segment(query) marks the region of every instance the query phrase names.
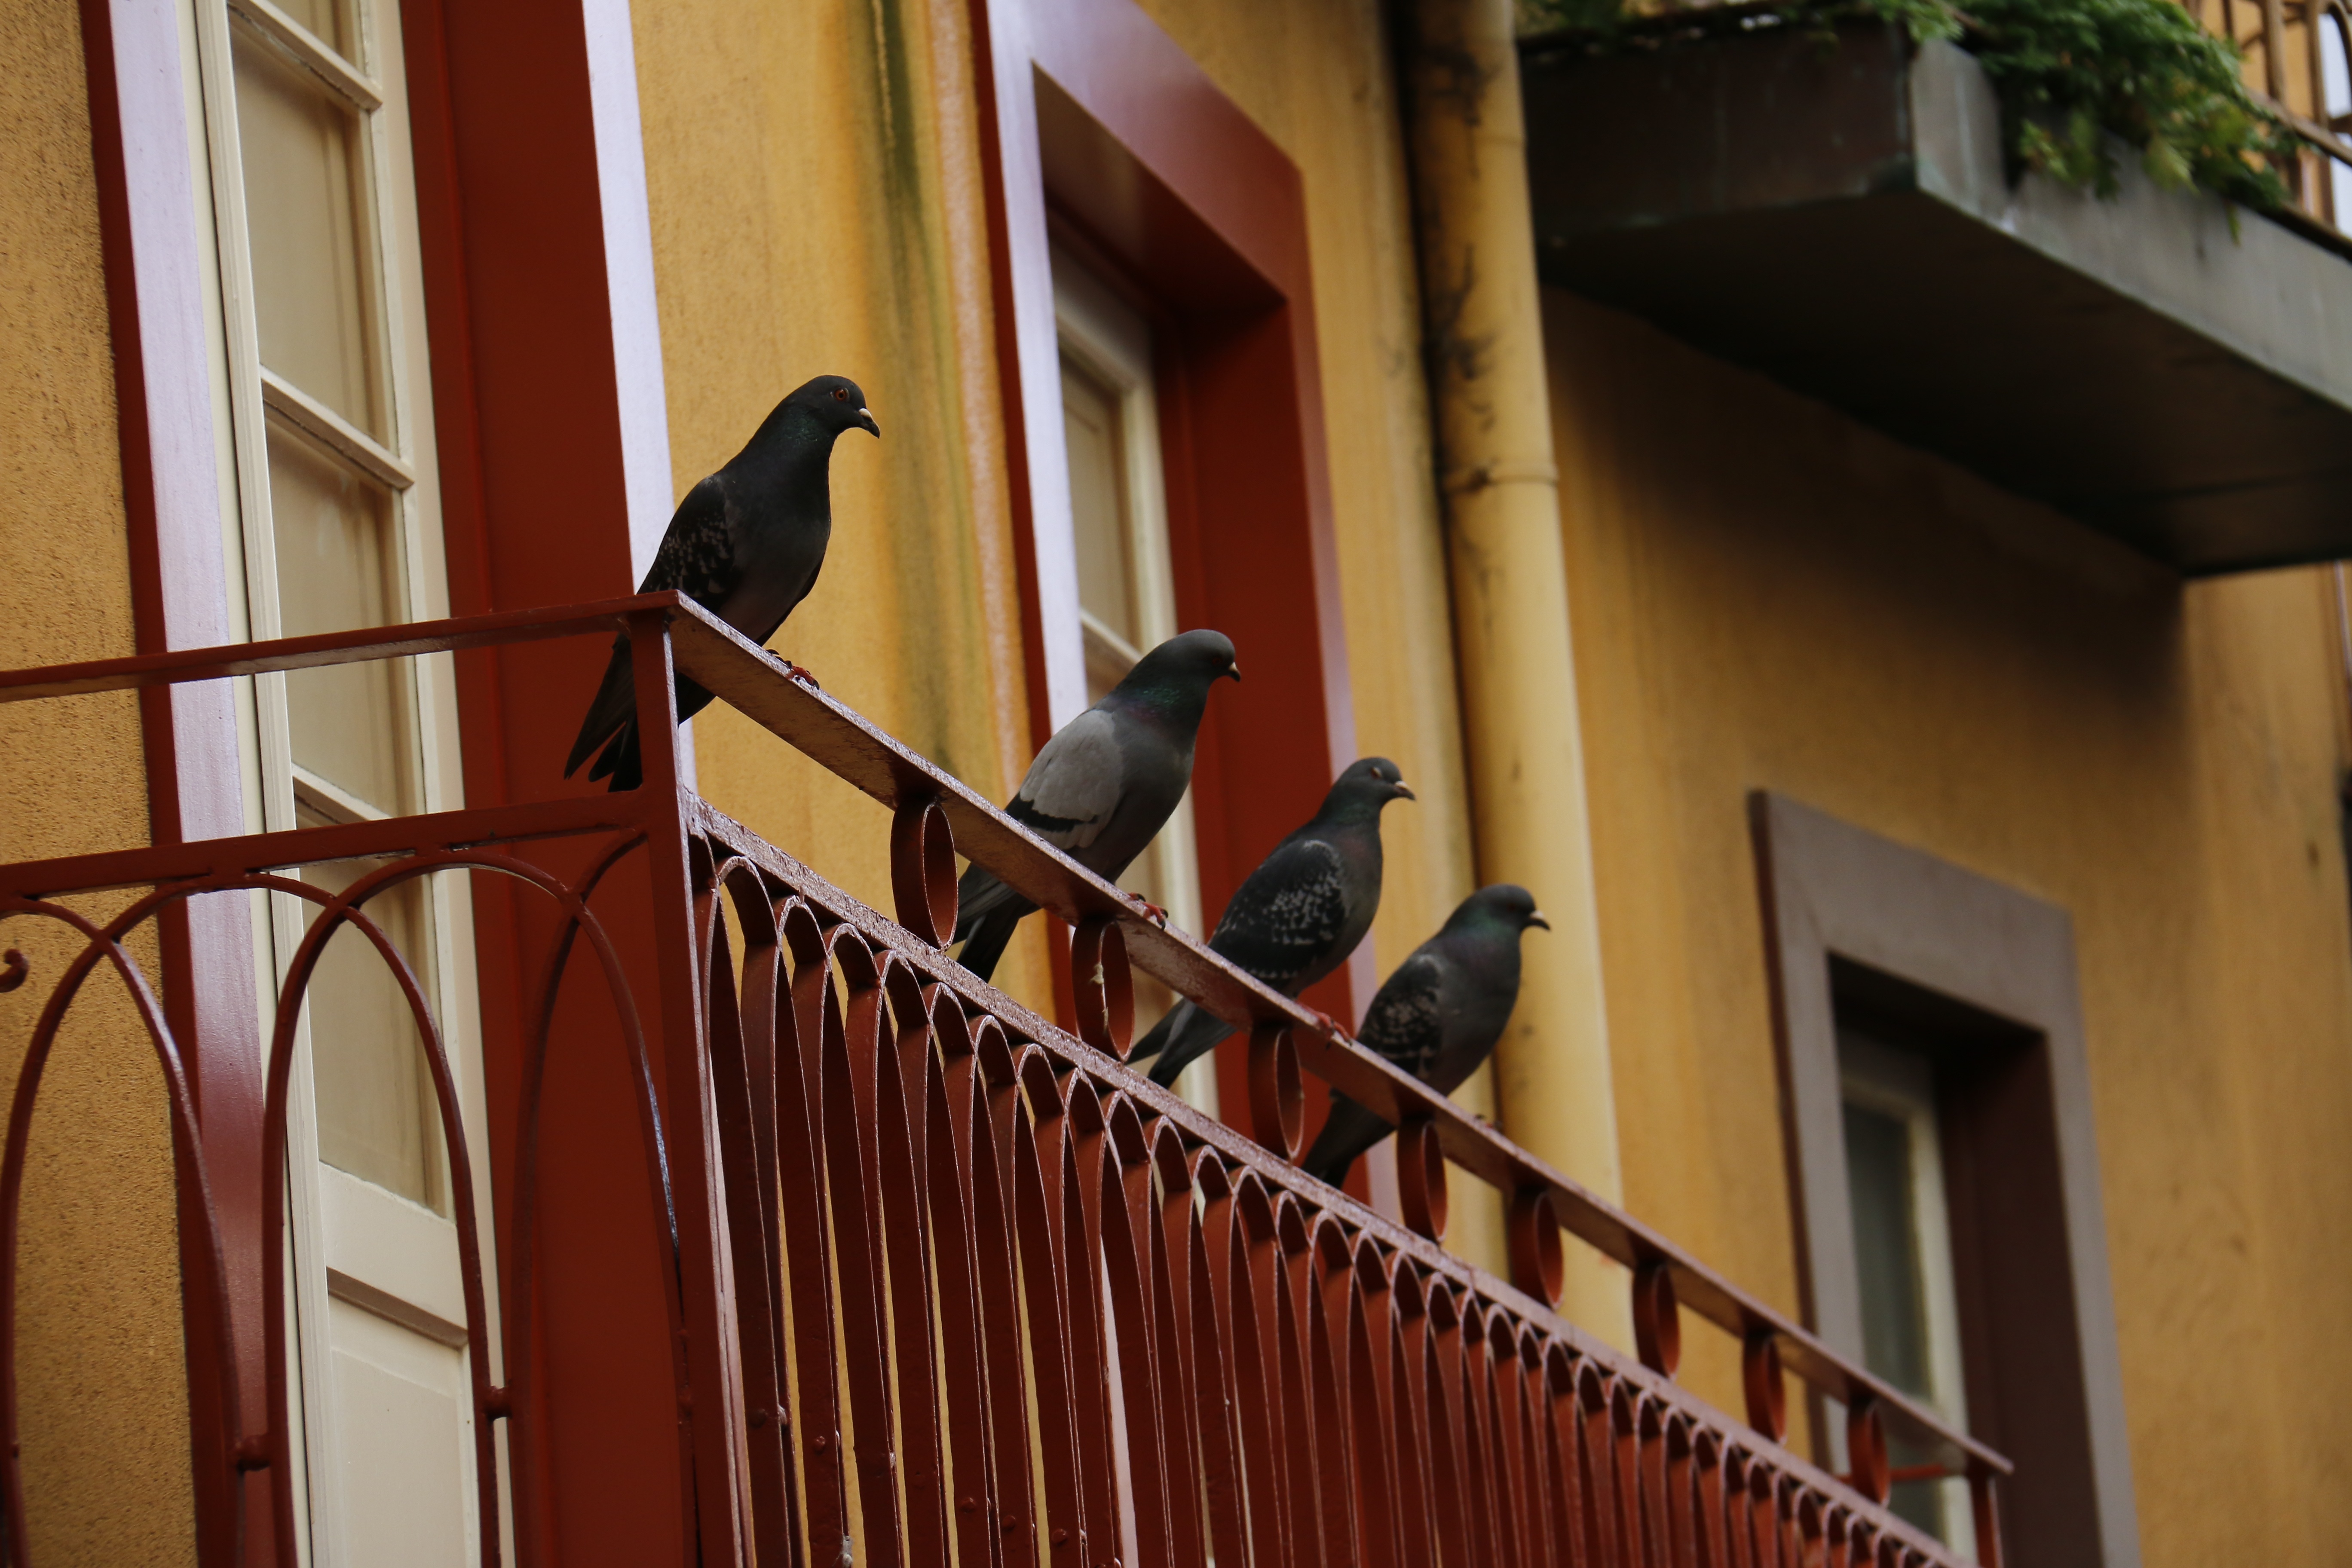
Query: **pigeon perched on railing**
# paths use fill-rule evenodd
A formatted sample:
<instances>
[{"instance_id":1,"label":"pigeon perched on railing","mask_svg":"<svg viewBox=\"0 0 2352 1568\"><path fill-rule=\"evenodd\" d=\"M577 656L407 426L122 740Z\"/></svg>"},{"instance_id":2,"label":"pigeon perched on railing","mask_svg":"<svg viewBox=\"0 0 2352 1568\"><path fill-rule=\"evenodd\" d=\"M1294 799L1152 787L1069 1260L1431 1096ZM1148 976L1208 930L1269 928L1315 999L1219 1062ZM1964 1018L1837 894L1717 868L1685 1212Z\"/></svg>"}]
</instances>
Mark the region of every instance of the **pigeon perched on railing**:
<instances>
[{"instance_id":1,"label":"pigeon perched on railing","mask_svg":"<svg viewBox=\"0 0 2352 1568\"><path fill-rule=\"evenodd\" d=\"M1331 786L1314 817L1286 837L1250 874L1229 901L1208 942L1211 949L1268 986L1292 997L1337 969L1359 945L1378 910L1382 878L1381 811L1391 800L1414 798L1393 762L1370 756L1352 763ZM1162 1085L1172 1085L1184 1068L1231 1034L1232 1026L1187 1000L1179 1002L1132 1049L1130 1063L1160 1055L1150 1075Z\"/></svg>"},{"instance_id":2,"label":"pigeon perched on railing","mask_svg":"<svg viewBox=\"0 0 2352 1568\"><path fill-rule=\"evenodd\" d=\"M1221 678L1241 679L1231 641L1217 631L1197 630L1181 634L1150 649L1111 691L1057 731L1039 752L1006 813L1107 880L1115 880L1150 843L1179 804L1191 780L1196 735L1211 687ZM1037 907L974 863L961 879L956 941L963 943L959 961L982 980L990 979L1018 922Z\"/></svg>"},{"instance_id":3,"label":"pigeon perched on railing","mask_svg":"<svg viewBox=\"0 0 2352 1568\"><path fill-rule=\"evenodd\" d=\"M1387 979L1369 1007L1358 1040L1441 1093L1452 1093L1489 1057L1513 1011L1521 981L1520 935L1529 925L1550 929L1527 889L1515 884L1494 884L1478 889L1456 908L1439 932L1416 949ZM1328 1121L1300 1163L1303 1170L1336 1186L1341 1184L1357 1157L1395 1129L1352 1099L1334 1091Z\"/></svg>"},{"instance_id":4,"label":"pigeon perched on railing","mask_svg":"<svg viewBox=\"0 0 2352 1568\"><path fill-rule=\"evenodd\" d=\"M829 460L837 437L852 428L880 436L860 388L845 377L819 376L785 396L733 459L690 489L677 509L639 593L678 590L758 645L772 637L814 585L824 560L831 531ZM600 748L590 779L611 778L615 792L639 786L642 769L628 637L616 637L608 665L563 771L568 778ZM681 676L676 684L681 722L709 704L712 694Z\"/></svg>"}]
</instances>

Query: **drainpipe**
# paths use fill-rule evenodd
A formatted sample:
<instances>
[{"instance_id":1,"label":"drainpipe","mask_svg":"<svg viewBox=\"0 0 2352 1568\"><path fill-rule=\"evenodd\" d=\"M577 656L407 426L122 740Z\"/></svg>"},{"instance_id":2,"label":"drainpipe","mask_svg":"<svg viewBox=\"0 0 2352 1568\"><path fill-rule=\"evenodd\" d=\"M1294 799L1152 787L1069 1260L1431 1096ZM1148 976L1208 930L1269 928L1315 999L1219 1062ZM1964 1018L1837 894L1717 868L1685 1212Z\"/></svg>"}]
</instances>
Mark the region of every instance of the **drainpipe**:
<instances>
[{"instance_id":1,"label":"drainpipe","mask_svg":"<svg viewBox=\"0 0 2352 1568\"><path fill-rule=\"evenodd\" d=\"M1400 37L1439 472L1448 534L1454 618L1479 879L1528 885L1553 927L1524 938L1525 976L1517 1010L1496 1058L1502 1124L1513 1139L1613 1205L1622 1189L1592 867L1511 0L1403 0ZM1625 1276L1590 1249L1571 1242L1564 1311L1625 1347L1633 1344Z\"/></svg>"}]
</instances>

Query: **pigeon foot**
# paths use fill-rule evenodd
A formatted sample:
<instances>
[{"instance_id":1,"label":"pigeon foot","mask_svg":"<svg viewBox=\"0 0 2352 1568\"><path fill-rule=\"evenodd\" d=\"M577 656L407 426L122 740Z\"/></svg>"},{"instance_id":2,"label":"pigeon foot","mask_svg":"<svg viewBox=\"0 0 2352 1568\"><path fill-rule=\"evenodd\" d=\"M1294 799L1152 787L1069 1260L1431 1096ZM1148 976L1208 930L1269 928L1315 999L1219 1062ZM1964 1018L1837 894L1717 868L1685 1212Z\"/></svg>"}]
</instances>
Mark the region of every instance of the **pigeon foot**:
<instances>
[{"instance_id":1,"label":"pigeon foot","mask_svg":"<svg viewBox=\"0 0 2352 1568\"><path fill-rule=\"evenodd\" d=\"M789 679L803 681L812 689L822 689L820 683L811 670L794 661L784 660L784 672Z\"/></svg>"}]
</instances>

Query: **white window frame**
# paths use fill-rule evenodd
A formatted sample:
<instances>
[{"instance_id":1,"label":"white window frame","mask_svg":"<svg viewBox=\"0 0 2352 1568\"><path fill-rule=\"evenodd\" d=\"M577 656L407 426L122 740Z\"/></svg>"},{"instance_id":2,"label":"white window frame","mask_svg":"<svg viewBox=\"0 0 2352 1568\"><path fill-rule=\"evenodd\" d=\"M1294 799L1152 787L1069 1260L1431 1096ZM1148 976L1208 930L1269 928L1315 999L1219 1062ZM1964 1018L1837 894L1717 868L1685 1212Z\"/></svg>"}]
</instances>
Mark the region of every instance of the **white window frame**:
<instances>
[{"instance_id":1,"label":"white window frame","mask_svg":"<svg viewBox=\"0 0 2352 1568\"><path fill-rule=\"evenodd\" d=\"M351 0L362 60L348 59L268 0L181 0L178 11L198 215L216 418L214 422L233 635L257 641L282 636L268 473L268 420L280 418L387 486L399 538L404 616L425 620L450 615L430 396L429 355L398 5L394 0ZM361 113L373 194L389 429L388 444L360 430L261 364L235 88L231 14L283 47ZM295 1486L305 1563L331 1563L341 1556L335 1532L344 1519L336 1465L319 1462L315 1435L334 1433L329 1329L338 1301L430 1338L464 1340L453 1221L320 1162L308 1021L297 1037L288 1121L289 1284L296 1326ZM426 879L432 951L408 955L432 996L474 1156L475 1192L448 1196L492 1213L470 887L465 876L441 873ZM293 828L298 801L336 821L375 819L383 813L294 763L283 674L236 680L247 831ZM414 680L422 811L457 809L464 801L454 659L440 653L415 659ZM267 1042L276 994L310 918L294 899L253 899L257 984ZM495 1325L498 1276L491 1226L482 1227L486 1299ZM496 1333L471 1352L490 1357L492 1381L502 1382ZM387 1249L383 1239L405 1236L419 1245ZM398 1295L376 1282L402 1274ZM331 1212L359 1223L330 1225Z\"/></svg>"},{"instance_id":2,"label":"white window frame","mask_svg":"<svg viewBox=\"0 0 2352 1568\"><path fill-rule=\"evenodd\" d=\"M1104 652L1129 664L1178 630L1150 329L1146 321L1081 259L1056 243L1051 248L1058 349L1117 398L1131 587L1140 646L1132 647L1079 603L1074 572L1068 613L1078 624L1087 662ZM1158 858L1170 922L1205 937L1192 791L1190 787L1147 852ZM1213 1115L1217 1110L1213 1058L1203 1058L1188 1068L1176 1087L1181 1096Z\"/></svg>"}]
</instances>

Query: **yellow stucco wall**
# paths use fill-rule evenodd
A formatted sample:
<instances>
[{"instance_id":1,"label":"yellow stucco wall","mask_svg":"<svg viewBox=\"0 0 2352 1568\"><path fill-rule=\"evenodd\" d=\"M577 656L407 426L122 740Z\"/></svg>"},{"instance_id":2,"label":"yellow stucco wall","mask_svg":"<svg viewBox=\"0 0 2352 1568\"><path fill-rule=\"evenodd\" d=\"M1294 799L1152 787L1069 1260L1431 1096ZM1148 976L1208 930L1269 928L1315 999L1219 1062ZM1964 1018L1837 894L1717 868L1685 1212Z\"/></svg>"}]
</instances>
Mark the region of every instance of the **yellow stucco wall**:
<instances>
[{"instance_id":1,"label":"yellow stucco wall","mask_svg":"<svg viewBox=\"0 0 2352 1568\"><path fill-rule=\"evenodd\" d=\"M746 6L725 0L648 0L633 7L675 476L679 492L730 458L776 401L811 375L843 373L860 382L884 437L845 437L834 458L835 530L823 577L773 647L813 669L827 689L991 797L1006 798L1031 756L966 9L948 0L885 0L875 5ZM706 796L876 907L888 909L887 817L877 805L723 707L695 724L699 784ZM1003 981L1017 996L1046 1002L1042 920L1009 957Z\"/></svg>"},{"instance_id":2,"label":"yellow stucco wall","mask_svg":"<svg viewBox=\"0 0 2352 1568\"><path fill-rule=\"evenodd\" d=\"M39 1562L96 1565L194 1561L169 1146L161 1079L121 989L102 975L93 980L62 1033L37 1117L25 1198L21 1415L32 1548ZM134 651L113 384L79 33L74 6L12 0L0 15L0 537L9 569L0 575L0 668L120 656ZM130 698L102 696L0 710L0 858L12 860L140 845L148 835L138 714ZM24 1044L52 984L80 944L52 923L10 921L0 936L30 961L30 983L0 999L0 1081L14 1089ZM101 915L120 900L89 900L77 907ZM153 944L136 950L152 976Z\"/></svg>"},{"instance_id":3,"label":"yellow stucco wall","mask_svg":"<svg viewBox=\"0 0 2352 1568\"><path fill-rule=\"evenodd\" d=\"M1768 787L2065 907L2074 922L2143 1547L2150 1565L2336 1562L2352 1526L2344 1440L2352 1375L2334 1310L2351 1284L2352 944L2336 803L2346 710L2332 576L2307 569L2187 585L2059 517L1614 313L1554 292L1547 315L1628 1207L1790 1310L1799 1288L1747 793ZM1690 1378L1720 1403L1736 1397L1729 1342L1696 1333Z\"/></svg>"},{"instance_id":4,"label":"yellow stucco wall","mask_svg":"<svg viewBox=\"0 0 2352 1568\"><path fill-rule=\"evenodd\" d=\"M845 437L835 461L835 531L823 580L773 646L813 668L829 689L988 794L1005 796L1030 757L977 163L966 7L950 0L889 0L877 6L740 7L710 0L653 0L634 6L676 479L679 490L730 456L776 396L809 374L835 370L859 377L886 433L879 447ZM1376 4L1357 0L1276 6L1166 0L1145 7L1305 171L1328 450L1360 751L1395 758L1421 800L1386 814L1386 890L1373 941L1381 973L1423 940L1474 883L1442 539L1431 468L1409 212L1392 77ZM886 825L880 812L731 713L716 712L695 726L700 784L710 799L869 900L887 906ZM1043 1000L1044 921L1031 921L1003 983L1016 996ZM1475 1198L1465 1199L1458 1235L1484 1234ZM1483 1074L1464 1095L1482 1110L1491 1104Z\"/></svg>"}]
</instances>

